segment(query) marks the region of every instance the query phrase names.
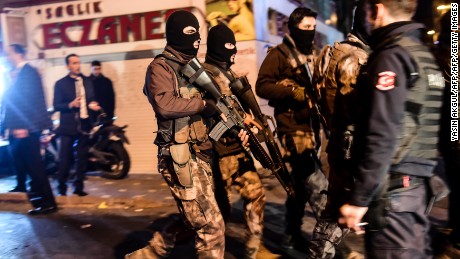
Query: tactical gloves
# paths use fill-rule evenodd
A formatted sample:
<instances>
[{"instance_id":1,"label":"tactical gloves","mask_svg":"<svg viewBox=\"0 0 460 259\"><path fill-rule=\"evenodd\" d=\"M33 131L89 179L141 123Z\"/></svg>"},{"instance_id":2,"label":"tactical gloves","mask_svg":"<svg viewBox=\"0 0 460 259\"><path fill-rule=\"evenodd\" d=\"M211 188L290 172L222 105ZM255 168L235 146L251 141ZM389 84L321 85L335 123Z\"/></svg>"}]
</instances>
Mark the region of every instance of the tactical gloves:
<instances>
[{"instance_id":1,"label":"tactical gloves","mask_svg":"<svg viewBox=\"0 0 460 259\"><path fill-rule=\"evenodd\" d=\"M306 98L305 91L305 87L304 87L296 86L298 87L293 87L292 92L292 96L294 99L295 100L299 102L304 102Z\"/></svg>"}]
</instances>

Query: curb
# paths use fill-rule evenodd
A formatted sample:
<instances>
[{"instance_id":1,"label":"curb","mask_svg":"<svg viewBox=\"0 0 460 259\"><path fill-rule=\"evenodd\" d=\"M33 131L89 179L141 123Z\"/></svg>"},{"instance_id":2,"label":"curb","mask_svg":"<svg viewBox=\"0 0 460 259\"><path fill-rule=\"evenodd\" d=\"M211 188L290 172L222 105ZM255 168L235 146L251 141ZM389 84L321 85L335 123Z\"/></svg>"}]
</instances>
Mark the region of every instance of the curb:
<instances>
[{"instance_id":1,"label":"curb","mask_svg":"<svg viewBox=\"0 0 460 259\"><path fill-rule=\"evenodd\" d=\"M105 198L88 195L83 197L77 196L71 195L73 196L56 196L55 198L57 203L59 207L84 207L107 208L128 208L132 207L145 208L153 208L173 206L175 204L154 201L146 199L141 197L125 198ZM2 193L0 196L0 203L29 203L28 198L26 193Z\"/></svg>"}]
</instances>

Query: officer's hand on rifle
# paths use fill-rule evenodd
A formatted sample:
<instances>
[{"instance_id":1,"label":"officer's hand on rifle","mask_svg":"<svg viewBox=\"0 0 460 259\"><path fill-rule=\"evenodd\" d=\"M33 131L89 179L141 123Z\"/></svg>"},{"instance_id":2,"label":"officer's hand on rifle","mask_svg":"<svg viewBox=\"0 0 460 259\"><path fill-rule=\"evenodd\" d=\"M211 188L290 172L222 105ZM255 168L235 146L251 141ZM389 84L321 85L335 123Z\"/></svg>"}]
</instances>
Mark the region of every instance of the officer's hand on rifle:
<instances>
[{"instance_id":1,"label":"officer's hand on rifle","mask_svg":"<svg viewBox=\"0 0 460 259\"><path fill-rule=\"evenodd\" d=\"M294 99L295 100L299 102L304 102L306 98L305 91L305 87L301 87L300 86L296 87L293 87L292 92L292 96Z\"/></svg>"},{"instance_id":2,"label":"officer's hand on rifle","mask_svg":"<svg viewBox=\"0 0 460 259\"><path fill-rule=\"evenodd\" d=\"M242 129L241 129L239 133L238 132L238 136L242 142L242 144L244 147L248 147L249 146L248 139L249 141L249 136L247 135L247 131Z\"/></svg>"},{"instance_id":3,"label":"officer's hand on rifle","mask_svg":"<svg viewBox=\"0 0 460 259\"><path fill-rule=\"evenodd\" d=\"M263 129L261 125L255 120L254 119L251 114L246 114L246 115L244 119L244 123L249 126L251 127L251 131L255 134L259 133L258 132L258 130L262 130Z\"/></svg>"}]
</instances>

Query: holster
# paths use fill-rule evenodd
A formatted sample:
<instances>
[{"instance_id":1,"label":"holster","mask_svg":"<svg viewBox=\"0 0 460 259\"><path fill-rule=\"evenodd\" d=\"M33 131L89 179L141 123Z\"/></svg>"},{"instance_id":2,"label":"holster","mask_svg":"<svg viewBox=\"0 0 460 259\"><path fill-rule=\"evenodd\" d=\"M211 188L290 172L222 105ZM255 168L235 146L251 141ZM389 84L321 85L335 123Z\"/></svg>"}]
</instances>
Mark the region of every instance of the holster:
<instances>
[{"instance_id":1,"label":"holster","mask_svg":"<svg viewBox=\"0 0 460 259\"><path fill-rule=\"evenodd\" d=\"M435 202L447 196L449 192L449 189L443 180L435 174L421 176L407 175L395 173L390 173L385 181L385 184L379 194L377 199L371 202L369 209L366 215L366 219L369 224L366 229L370 231L375 230L380 230L386 227L387 223L388 223L387 218L389 212L392 211L398 212L401 208L407 210L406 206L411 206L407 204L403 207L399 208L393 207L391 202L392 196L401 196L398 193L406 192L410 190L425 184L427 192L427 202L425 212L425 214L429 214Z\"/></svg>"},{"instance_id":2,"label":"holster","mask_svg":"<svg viewBox=\"0 0 460 259\"><path fill-rule=\"evenodd\" d=\"M174 173L170 173L176 178L178 184L186 188L189 188L193 186L192 173L192 169L190 164L191 154L189 143L184 143L182 144L178 144L170 146L170 154L173 161Z\"/></svg>"}]
</instances>

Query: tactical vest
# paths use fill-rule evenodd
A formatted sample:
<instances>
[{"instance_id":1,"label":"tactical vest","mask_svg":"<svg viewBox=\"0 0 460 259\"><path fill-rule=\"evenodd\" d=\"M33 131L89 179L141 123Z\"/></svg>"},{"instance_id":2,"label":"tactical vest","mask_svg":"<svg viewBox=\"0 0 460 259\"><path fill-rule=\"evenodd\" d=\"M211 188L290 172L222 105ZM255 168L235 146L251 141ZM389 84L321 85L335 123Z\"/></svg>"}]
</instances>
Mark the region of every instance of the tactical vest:
<instances>
[{"instance_id":1,"label":"tactical vest","mask_svg":"<svg viewBox=\"0 0 460 259\"><path fill-rule=\"evenodd\" d=\"M408 37L403 36L396 40L396 44L405 50L416 64L416 68L412 70L405 65L406 73L412 77L411 82L408 87L408 94L406 99L402 130L397 139L397 149L393 159L393 164L397 164L401 162L406 162L420 160L434 160L437 156L438 134L440 122L441 110L444 87L445 87L442 73L438 66L434 57L427 47L420 44Z\"/></svg>"},{"instance_id":2,"label":"tactical vest","mask_svg":"<svg viewBox=\"0 0 460 259\"><path fill-rule=\"evenodd\" d=\"M338 107L338 111L336 115L335 110L335 106L337 103L336 97L339 90L342 95L346 95L351 93L353 89L350 87L345 87L342 82L338 82L338 80L346 78L348 85L356 84L357 72L367 61L368 54L364 48L365 46L356 42L346 41L348 42L337 42L332 46L327 46L320 58L325 60L325 63L322 69L315 70L314 80L317 88L320 89L324 99L322 107L328 124L333 132L337 130L342 131L350 124L349 118L343 118L343 113L349 110L349 107ZM339 63L345 59L351 60L352 56L356 58L358 62L357 70L339 68Z\"/></svg>"},{"instance_id":3,"label":"tactical vest","mask_svg":"<svg viewBox=\"0 0 460 259\"><path fill-rule=\"evenodd\" d=\"M208 138L208 128L204 120L200 114L188 116L171 120L162 121L158 123L158 134L161 139L157 138L154 144L165 145L180 144L190 142L194 143L199 142L205 142ZM173 56L168 54L162 53L154 58L159 58L170 66L174 71L176 76L175 79L175 95L186 99L197 98L202 99L202 91L186 81L180 74L179 70L181 66L180 62Z\"/></svg>"}]
</instances>

